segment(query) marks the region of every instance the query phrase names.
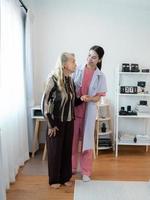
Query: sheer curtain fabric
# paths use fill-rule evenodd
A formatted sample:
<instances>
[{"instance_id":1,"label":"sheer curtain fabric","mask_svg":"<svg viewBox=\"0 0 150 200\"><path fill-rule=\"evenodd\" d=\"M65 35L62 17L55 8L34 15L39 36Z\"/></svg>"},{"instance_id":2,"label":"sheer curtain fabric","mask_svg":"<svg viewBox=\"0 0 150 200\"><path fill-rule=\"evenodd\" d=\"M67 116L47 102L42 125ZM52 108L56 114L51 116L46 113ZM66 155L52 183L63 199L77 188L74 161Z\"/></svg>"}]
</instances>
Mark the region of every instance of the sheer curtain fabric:
<instances>
[{"instance_id":1,"label":"sheer curtain fabric","mask_svg":"<svg viewBox=\"0 0 150 200\"><path fill-rule=\"evenodd\" d=\"M1 0L1 12L2 16L1 23L1 64L0 97L0 126L1 130L0 141L0 155L1 160L0 170L2 175L1 187L3 191L9 188L10 182L14 182L17 173L20 166L25 164L23 163L29 159L28 141L27 122L26 99L25 87L24 66L24 18L25 16L20 7L19 0ZM3 195L3 199L6 199L5 195Z\"/></svg>"}]
</instances>

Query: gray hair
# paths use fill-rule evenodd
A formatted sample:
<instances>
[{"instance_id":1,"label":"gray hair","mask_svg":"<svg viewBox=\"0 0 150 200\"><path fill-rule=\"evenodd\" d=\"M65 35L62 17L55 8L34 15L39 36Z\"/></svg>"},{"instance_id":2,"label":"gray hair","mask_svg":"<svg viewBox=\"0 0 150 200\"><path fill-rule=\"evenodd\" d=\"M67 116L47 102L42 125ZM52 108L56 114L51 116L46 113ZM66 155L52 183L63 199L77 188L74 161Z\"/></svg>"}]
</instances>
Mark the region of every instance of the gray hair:
<instances>
[{"instance_id":1,"label":"gray hair","mask_svg":"<svg viewBox=\"0 0 150 200\"><path fill-rule=\"evenodd\" d=\"M73 53L63 52L58 58L57 62L56 63L55 70L54 74L57 79L57 83L60 90L62 90L64 87L64 72L63 72L65 64L68 60L69 57L72 56L74 57L75 55Z\"/></svg>"}]
</instances>

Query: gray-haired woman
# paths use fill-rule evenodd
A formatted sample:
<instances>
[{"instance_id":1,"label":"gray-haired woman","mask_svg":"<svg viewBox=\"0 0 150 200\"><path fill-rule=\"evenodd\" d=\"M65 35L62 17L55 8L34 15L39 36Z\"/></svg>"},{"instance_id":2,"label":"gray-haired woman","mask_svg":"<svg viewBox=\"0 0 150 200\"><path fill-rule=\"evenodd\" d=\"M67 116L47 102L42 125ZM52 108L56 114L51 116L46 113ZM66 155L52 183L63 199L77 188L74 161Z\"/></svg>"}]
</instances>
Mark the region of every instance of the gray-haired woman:
<instances>
[{"instance_id":1,"label":"gray-haired woman","mask_svg":"<svg viewBox=\"0 0 150 200\"><path fill-rule=\"evenodd\" d=\"M77 98L75 92L75 86L73 81L70 75L75 71L76 67L75 57L74 54L65 52L61 54L57 62L55 71L49 78L46 88L43 95L42 102L42 107L43 113L48 122L48 131L46 139L47 140L48 160L49 184L54 188L59 188L62 183L67 186L71 185L70 179L72 175L72 164L71 160L72 150L72 146L74 123L74 106L82 103L82 98Z\"/></svg>"}]
</instances>

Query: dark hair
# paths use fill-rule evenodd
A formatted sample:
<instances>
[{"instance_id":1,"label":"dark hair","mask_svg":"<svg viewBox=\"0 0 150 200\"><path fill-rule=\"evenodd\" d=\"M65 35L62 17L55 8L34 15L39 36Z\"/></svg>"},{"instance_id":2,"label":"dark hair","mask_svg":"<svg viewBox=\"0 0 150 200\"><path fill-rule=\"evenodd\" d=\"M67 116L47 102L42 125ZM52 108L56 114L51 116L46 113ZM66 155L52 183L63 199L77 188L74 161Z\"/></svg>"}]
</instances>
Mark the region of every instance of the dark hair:
<instances>
[{"instance_id":1,"label":"dark hair","mask_svg":"<svg viewBox=\"0 0 150 200\"><path fill-rule=\"evenodd\" d=\"M104 53L104 49L102 47L95 45L96 46L92 46L90 49L90 50L94 50L98 55L99 59L101 59L103 57ZM97 67L98 67L100 71L102 67L102 61L97 63Z\"/></svg>"}]
</instances>

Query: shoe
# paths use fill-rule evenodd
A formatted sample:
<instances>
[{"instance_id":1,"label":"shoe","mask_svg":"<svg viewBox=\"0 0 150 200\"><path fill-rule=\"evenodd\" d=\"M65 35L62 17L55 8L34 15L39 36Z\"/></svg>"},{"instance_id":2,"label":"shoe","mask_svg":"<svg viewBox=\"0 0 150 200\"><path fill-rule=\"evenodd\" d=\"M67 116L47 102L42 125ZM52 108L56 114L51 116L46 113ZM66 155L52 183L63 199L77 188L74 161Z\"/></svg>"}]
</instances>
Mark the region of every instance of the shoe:
<instances>
[{"instance_id":1,"label":"shoe","mask_svg":"<svg viewBox=\"0 0 150 200\"><path fill-rule=\"evenodd\" d=\"M82 178L83 182L89 182L91 180L89 176L85 175L84 174Z\"/></svg>"},{"instance_id":2,"label":"shoe","mask_svg":"<svg viewBox=\"0 0 150 200\"><path fill-rule=\"evenodd\" d=\"M71 187L73 185L71 181L67 181L69 182L65 182L64 185L68 187Z\"/></svg>"},{"instance_id":3,"label":"shoe","mask_svg":"<svg viewBox=\"0 0 150 200\"><path fill-rule=\"evenodd\" d=\"M53 188L56 189L60 188L61 184L53 184L49 186Z\"/></svg>"}]
</instances>

